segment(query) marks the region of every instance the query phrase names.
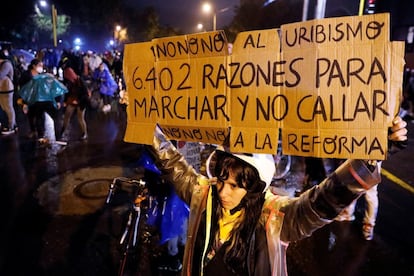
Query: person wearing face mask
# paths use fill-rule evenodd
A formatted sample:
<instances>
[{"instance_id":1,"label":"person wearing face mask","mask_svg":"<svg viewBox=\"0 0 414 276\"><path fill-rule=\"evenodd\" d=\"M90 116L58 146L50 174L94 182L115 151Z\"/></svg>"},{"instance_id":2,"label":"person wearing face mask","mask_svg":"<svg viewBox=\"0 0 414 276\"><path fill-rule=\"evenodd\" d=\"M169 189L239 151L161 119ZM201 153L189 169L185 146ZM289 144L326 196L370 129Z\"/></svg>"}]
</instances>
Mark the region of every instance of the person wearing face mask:
<instances>
[{"instance_id":1,"label":"person wearing face mask","mask_svg":"<svg viewBox=\"0 0 414 276\"><path fill-rule=\"evenodd\" d=\"M269 189L275 170L274 160L272 154L251 154L233 153L224 147L219 147L211 154L206 163L207 177L197 173L164 135L161 129L157 126L151 150L162 173L161 177L172 184L177 194L190 208L187 236L183 260L182 275L255 275L259 276L270 275L287 275L286 252L289 242L300 240L311 235L316 230L332 222L339 213L355 199L380 182L379 162L371 160L348 160L320 183L303 193L298 198L273 194ZM392 141L407 141L406 122L397 116L393 121L392 134L388 137Z\"/></svg>"},{"instance_id":2,"label":"person wearing face mask","mask_svg":"<svg viewBox=\"0 0 414 276\"><path fill-rule=\"evenodd\" d=\"M24 74L24 79L19 94L21 98L18 102L23 106L23 110L28 116L31 132L28 136L33 137L37 134L39 143L44 144L50 143L49 141L45 136L45 123L44 119L45 113L48 113L54 122L55 134L55 141L60 144L67 144L60 140L61 121L59 117L59 108L60 110L63 95L68 92L67 87L52 75L44 72L43 63L38 59L33 59L29 66L28 72Z\"/></svg>"},{"instance_id":3,"label":"person wearing face mask","mask_svg":"<svg viewBox=\"0 0 414 276\"><path fill-rule=\"evenodd\" d=\"M7 121L3 120L0 124L4 126L1 130L1 134L8 135L17 132L16 117L15 112L13 104L14 90L14 68L12 63L8 57L7 49L3 49L0 53L0 108L6 113L7 117Z\"/></svg>"},{"instance_id":4,"label":"person wearing face mask","mask_svg":"<svg viewBox=\"0 0 414 276\"><path fill-rule=\"evenodd\" d=\"M17 103L23 108L23 113L27 115L28 120L30 129L30 133L28 134L28 138L37 138L36 124L36 120L38 120L40 124L44 124L45 119L43 114L37 118L35 116L34 108L30 109L28 105L24 103L23 99L19 96ZM44 72L43 65L40 59L36 58L32 60L28 66L27 70L23 71L22 75L19 82L19 86L22 87L30 81L34 76Z\"/></svg>"}]
</instances>

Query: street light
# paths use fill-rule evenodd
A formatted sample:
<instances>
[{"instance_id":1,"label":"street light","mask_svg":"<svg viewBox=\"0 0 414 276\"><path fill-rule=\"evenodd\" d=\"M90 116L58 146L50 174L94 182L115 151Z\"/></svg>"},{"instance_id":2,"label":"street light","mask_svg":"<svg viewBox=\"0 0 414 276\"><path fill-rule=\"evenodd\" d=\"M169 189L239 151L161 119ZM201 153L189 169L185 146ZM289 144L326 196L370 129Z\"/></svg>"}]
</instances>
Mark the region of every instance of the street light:
<instances>
[{"instance_id":1,"label":"street light","mask_svg":"<svg viewBox=\"0 0 414 276\"><path fill-rule=\"evenodd\" d=\"M202 23L198 23L197 25L197 29L200 31L203 31L204 29L204 27Z\"/></svg>"},{"instance_id":2,"label":"street light","mask_svg":"<svg viewBox=\"0 0 414 276\"><path fill-rule=\"evenodd\" d=\"M216 27L217 13L221 13L226 11L229 10L230 7L228 7L221 9L217 11L216 10L209 2L204 2L202 6L202 10L203 12L208 14L212 13L213 15L213 31L216 31Z\"/></svg>"},{"instance_id":3,"label":"street light","mask_svg":"<svg viewBox=\"0 0 414 276\"><path fill-rule=\"evenodd\" d=\"M124 28L120 25L116 25L114 31L114 43L115 41L114 49L120 46L121 42L121 41L125 40L126 36L126 28Z\"/></svg>"},{"instance_id":4,"label":"street light","mask_svg":"<svg viewBox=\"0 0 414 276\"><path fill-rule=\"evenodd\" d=\"M122 28L120 25L116 25L115 27L114 36L114 40L118 42L120 38L119 39L120 32Z\"/></svg>"},{"instance_id":5,"label":"street light","mask_svg":"<svg viewBox=\"0 0 414 276\"><path fill-rule=\"evenodd\" d=\"M77 51L80 50L83 43L81 39L78 37L76 37L73 42L74 46L74 47Z\"/></svg>"},{"instance_id":6,"label":"street light","mask_svg":"<svg viewBox=\"0 0 414 276\"><path fill-rule=\"evenodd\" d=\"M57 11L54 4L52 4L51 7L51 19L52 23L53 41L54 47L57 47ZM40 1L39 2L40 6L46 8L48 5L47 1L43 0L42 0Z\"/></svg>"},{"instance_id":7,"label":"street light","mask_svg":"<svg viewBox=\"0 0 414 276\"><path fill-rule=\"evenodd\" d=\"M120 30L121 32L122 27L120 25L116 25L115 30L115 38L118 39L119 35Z\"/></svg>"},{"instance_id":8,"label":"street light","mask_svg":"<svg viewBox=\"0 0 414 276\"><path fill-rule=\"evenodd\" d=\"M202 8L203 12L208 14L213 13L213 31L216 31L216 13L211 4L207 2L205 2L204 4L203 2Z\"/></svg>"}]
</instances>

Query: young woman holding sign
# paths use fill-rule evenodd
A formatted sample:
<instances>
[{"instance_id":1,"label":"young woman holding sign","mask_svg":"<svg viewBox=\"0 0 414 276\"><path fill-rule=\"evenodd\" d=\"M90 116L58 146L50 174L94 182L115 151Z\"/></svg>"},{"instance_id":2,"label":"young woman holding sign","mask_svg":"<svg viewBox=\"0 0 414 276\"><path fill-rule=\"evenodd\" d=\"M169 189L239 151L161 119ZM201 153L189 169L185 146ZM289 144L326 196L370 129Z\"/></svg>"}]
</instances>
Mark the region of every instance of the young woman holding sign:
<instances>
[{"instance_id":1,"label":"young woman holding sign","mask_svg":"<svg viewBox=\"0 0 414 276\"><path fill-rule=\"evenodd\" d=\"M216 149L210 156L206 165L209 178L200 175L191 167L170 142L166 140L160 129L157 129L153 146L155 155L166 179L173 184L177 193L190 207L190 213L186 245L183 262L183 275L287 275L287 269L285 259L286 248L289 242L308 237L317 229L329 223L347 206L367 190L380 182L379 166L376 161L348 160L324 181L296 198L274 195L268 189L275 171L273 156L266 154L234 154L223 148ZM394 141L403 141L407 139L406 123L397 116L392 127L393 134L389 138Z\"/></svg>"}]
</instances>

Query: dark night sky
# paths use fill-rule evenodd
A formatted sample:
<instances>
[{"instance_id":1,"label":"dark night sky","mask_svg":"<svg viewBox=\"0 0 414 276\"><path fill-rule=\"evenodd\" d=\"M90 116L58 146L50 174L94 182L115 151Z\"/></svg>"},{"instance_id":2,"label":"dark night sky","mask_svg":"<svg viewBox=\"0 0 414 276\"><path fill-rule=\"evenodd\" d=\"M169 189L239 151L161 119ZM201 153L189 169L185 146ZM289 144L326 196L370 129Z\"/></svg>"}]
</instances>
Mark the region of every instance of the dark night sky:
<instances>
[{"instance_id":1,"label":"dark night sky","mask_svg":"<svg viewBox=\"0 0 414 276\"><path fill-rule=\"evenodd\" d=\"M198 23L202 23L206 30L212 30L213 20L213 16L202 13L201 6L204 0L112 0L115 1L120 1L139 11L143 11L146 7L150 6L154 7L158 15L162 25L177 28L185 33L193 33L198 31L196 27ZM37 0L12 0L7 3L9 8L0 8L0 29L12 27L18 22L23 22L29 16L34 13L34 6ZM234 9L240 2L240 0L210 0L211 3L216 3L216 9L219 10L225 8L230 8L226 11L221 13L217 13L217 30L230 23L234 13ZM58 13L65 14L74 18L79 8L75 6L71 0L46 0L50 3L54 3L57 9ZM102 41L106 32L108 38L105 37L105 41L110 39L111 33L103 29L101 33L96 33L97 37L92 38L90 33L87 38L99 44L103 44L97 40ZM83 33L70 33L73 37L78 36L82 37ZM102 11L102 16L105 17L105 11ZM1 36L0 32L0 40L5 40Z\"/></svg>"},{"instance_id":2,"label":"dark night sky","mask_svg":"<svg viewBox=\"0 0 414 276\"><path fill-rule=\"evenodd\" d=\"M141 10L148 6L153 6L158 14L162 24L181 29L183 32L190 33L195 32L197 23L203 23L207 30L212 30L212 17L202 13L201 8L202 0L120 0L127 4L135 7ZM407 26L414 25L414 0L377 0L377 7L383 11L391 11L392 26L404 26L394 33L403 35ZM0 29L23 21L28 16L33 13L35 0L13 0L7 2L8 9L4 7L0 9ZM216 9L218 10L229 7L229 10L217 14L217 29L221 28L229 23L234 14L234 7L240 4L240 0L209 0L216 3ZM76 14L78 7L75 6L71 0L53 0L59 12L72 16ZM349 7L349 3L355 1L359 4L359 0L327 0L327 12L330 7L346 3ZM104 10L101 15L105 17ZM315 2L318 0L309 0ZM0 36L0 40L4 39Z\"/></svg>"},{"instance_id":3,"label":"dark night sky","mask_svg":"<svg viewBox=\"0 0 414 276\"><path fill-rule=\"evenodd\" d=\"M174 27L178 27L188 32L192 31L196 24L201 21L211 24L212 20L208 21L208 17L201 12L201 6L202 0L121 0L126 3L141 8L148 6L154 6L159 14L162 23ZM36 0L13 0L7 2L8 9L4 7L0 9L0 24L4 26L7 22L14 21L20 21L33 12L33 7ZM405 23L410 22L414 16L414 0L377 0L379 6L386 10L392 10L395 14L396 19ZM57 7L64 6L63 12L69 15L76 12L77 7L70 5L71 0L53 0ZM218 28L227 24L233 15L233 8L228 11L217 15L217 22ZM239 5L239 0L216 0L211 2L217 3L217 9L221 9L227 7L233 7ZM341 1L348 2L352 2L349 0L327 0L327 5L332 5L331 2L341 3ZM105 16L104 11L102 16Z\"/></svg>"},{"instance_id":4,"label":"dark night sky","mask_svg":"<svg viewBox=\"0 0 414 276\"><path fill-rule=\"evenodd\" d=\"M175 27L177 27L187 32L193 32L198 22L204 23L205 25L210 24L210 29L212 24L212 16L209 17L201 12L201 6L202 0L123 0L126 4L142 9L147 6L154 6L159 15L161 23ZM4 25L8 22L13 21L20 21L34 11L34 4L37 0L11 0L7 4L10 8L0 8L0 24ZM219 14L217 14L217 27L223 26L228 24L234 14L233 11L235 6L239 5L240 0L216 0L217 10L229 7L231 8L227 11ZM77 12L77 7L70 5L71 0L54 0L49 2L53 2L58 9L64 13L70 16ZM104 10L102 16L105 16Z\"/></svg>"},{"instance_id":5,"label":"dark night sky","mask_svg":"<svg viewBox=\"0 0 414 276\"><path fill-rule=\"evenodd\" d=\"M211 15L209 16L202 13L201 6L204 1L200 0L125 0L126 2L141 8L148 6L154 6L160 16L160 19L163 24L178 28L188 33L194 32L198 22L203 23L206 27L211 29L213 20ZM224 12L217 14L217 29L229 23L234 14L234 7L239 5L240 1L238 0L217 0L209 2L216 3L216 10L220 10L229 7L230 9Z\"/></svg>"}]
</instances>

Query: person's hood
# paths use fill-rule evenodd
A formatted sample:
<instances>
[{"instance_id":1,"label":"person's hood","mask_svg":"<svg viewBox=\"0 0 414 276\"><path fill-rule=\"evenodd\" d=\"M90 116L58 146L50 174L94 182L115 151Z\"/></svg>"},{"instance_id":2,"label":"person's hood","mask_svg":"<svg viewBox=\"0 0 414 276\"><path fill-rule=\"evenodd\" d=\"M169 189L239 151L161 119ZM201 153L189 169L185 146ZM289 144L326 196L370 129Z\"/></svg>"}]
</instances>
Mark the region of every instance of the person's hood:
<instances>
[{"instance_id":1,"label":"person's hood","mask_svg":"<svg viewBox=\"0 0 414 276\"><path fill-rule=\"evenodd\" d=\"M275 162L272 154L268 154L232 153L226 150L222 147L218 147L213 153L212 152L206 162L206 168L207 174L209 178L215 177L214 172L215 162L218 156L216 155L221 155L225 154L230 155L250 165L255 168L258 172L261 180L265 182L266 184L264 191L269 187L273 179L275 172Z\"/></svg>"}]
</instances>

